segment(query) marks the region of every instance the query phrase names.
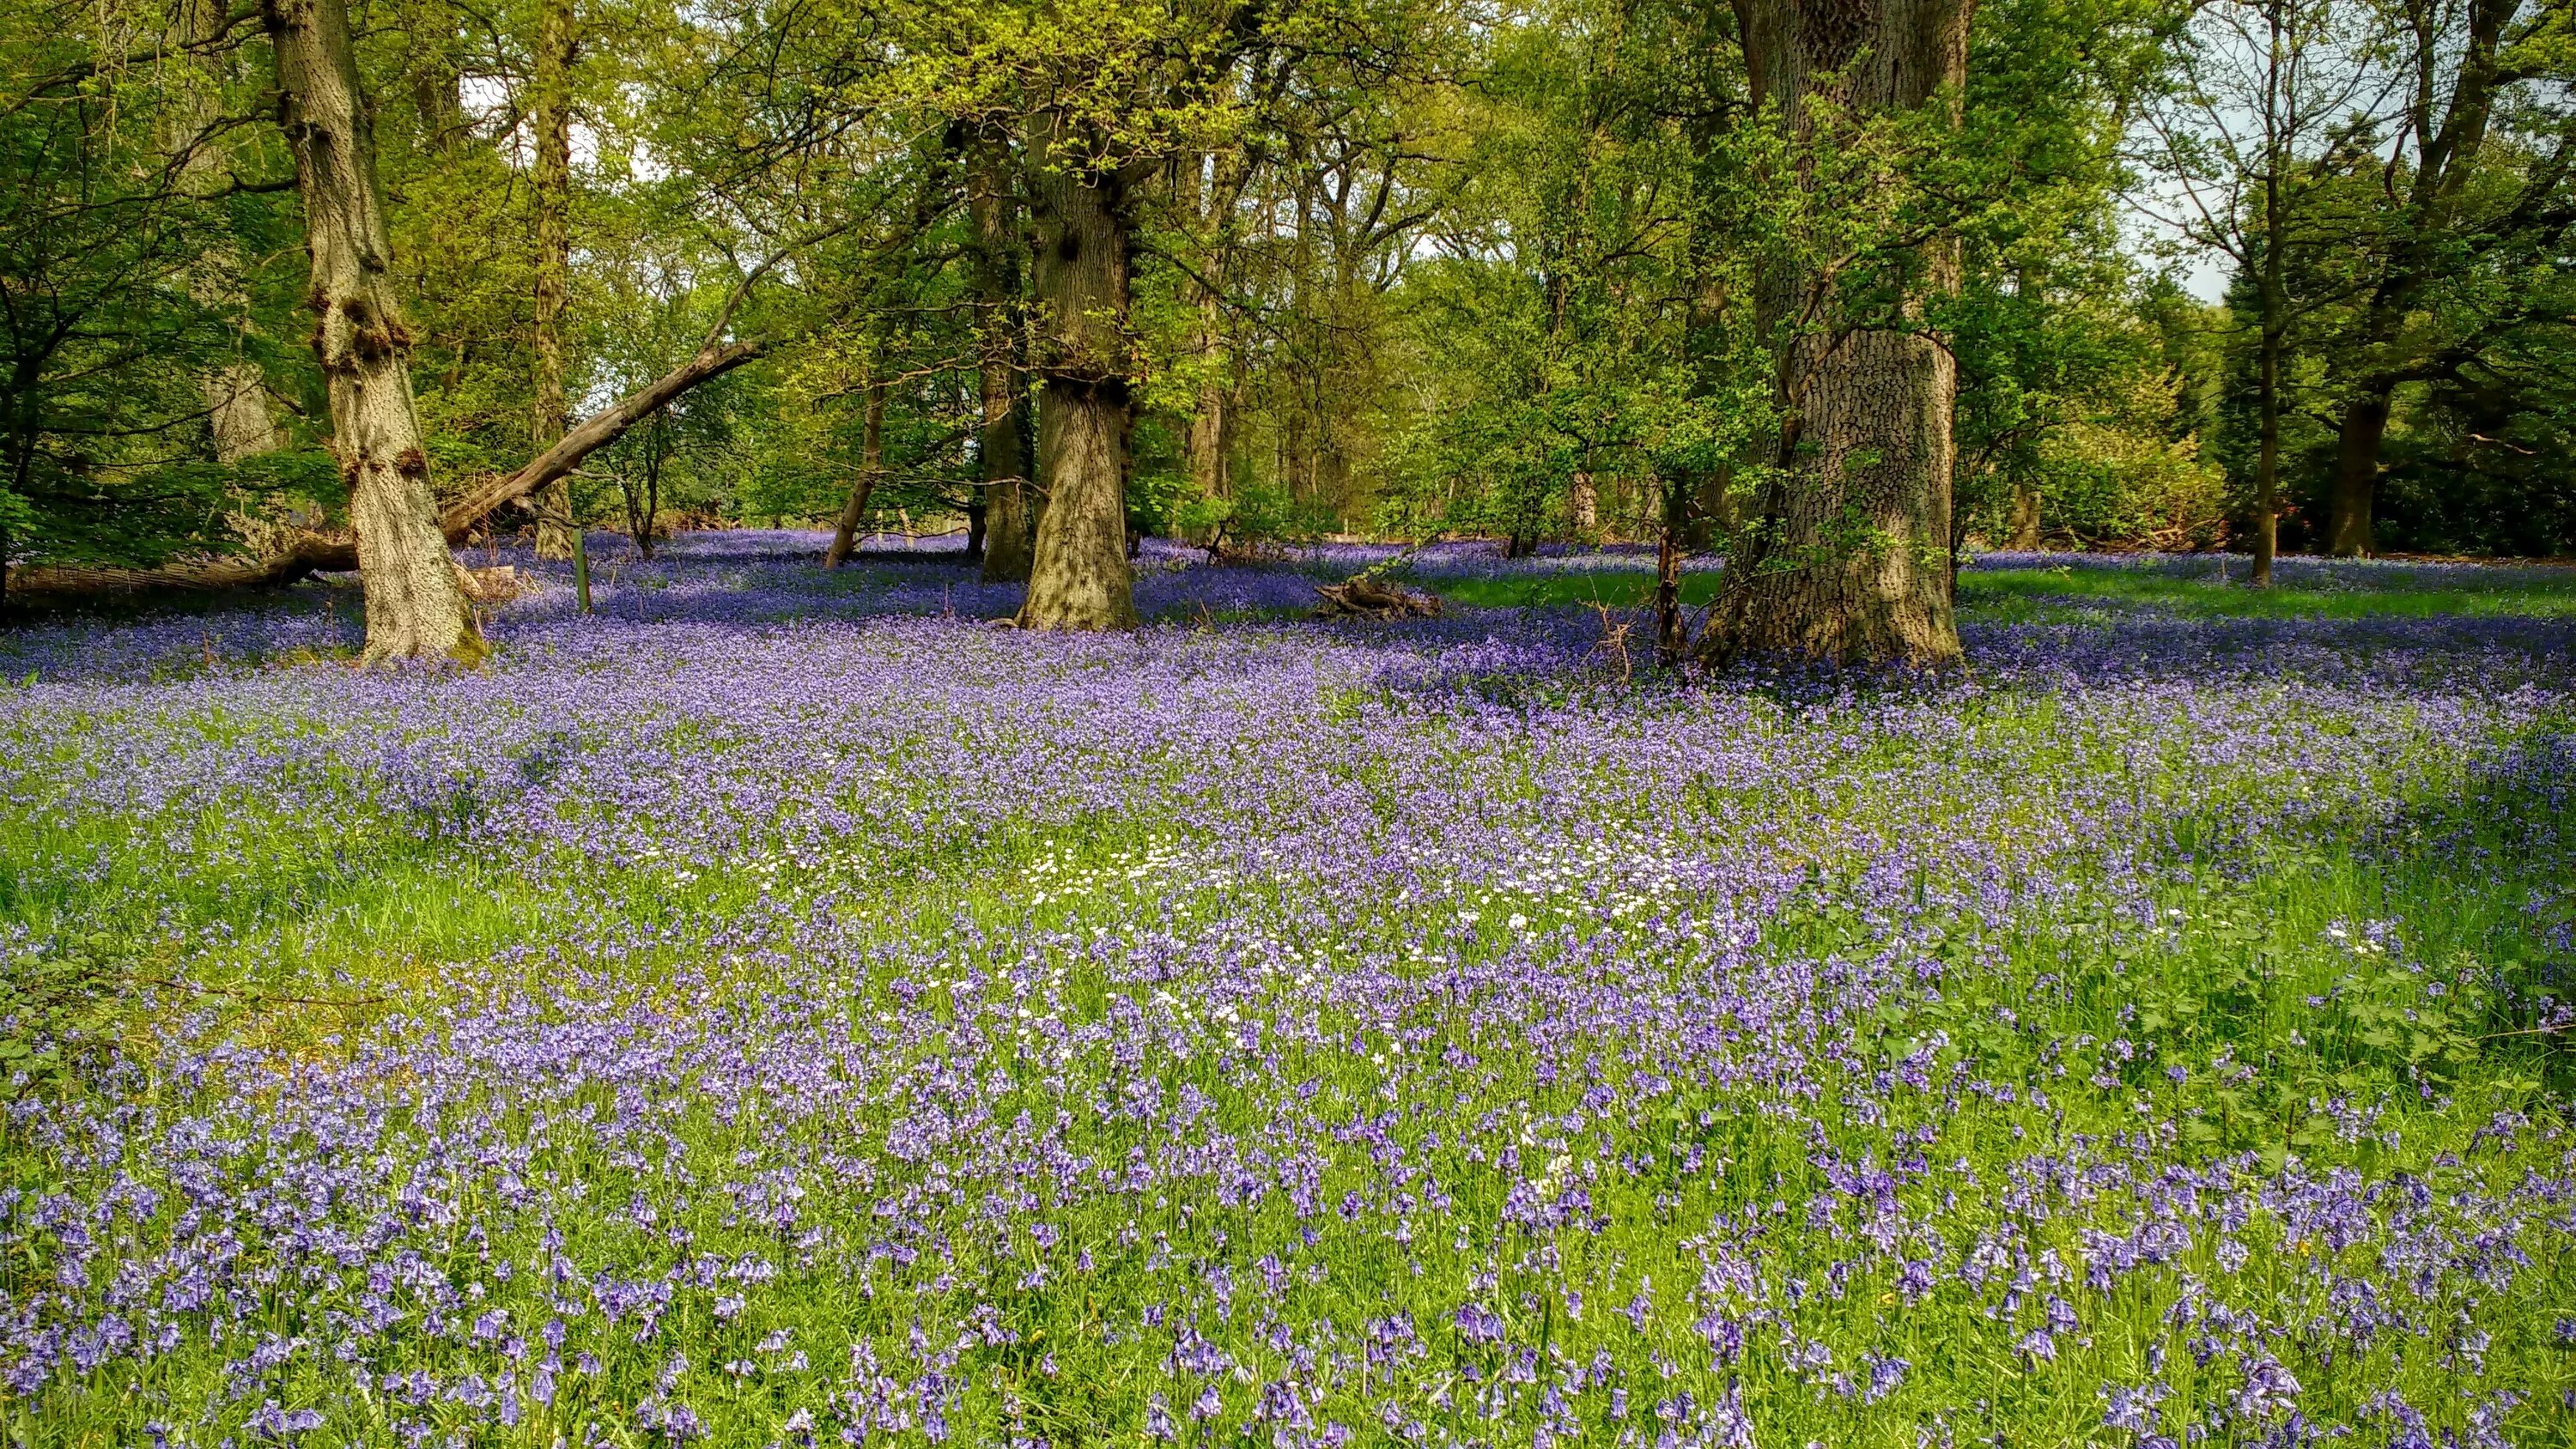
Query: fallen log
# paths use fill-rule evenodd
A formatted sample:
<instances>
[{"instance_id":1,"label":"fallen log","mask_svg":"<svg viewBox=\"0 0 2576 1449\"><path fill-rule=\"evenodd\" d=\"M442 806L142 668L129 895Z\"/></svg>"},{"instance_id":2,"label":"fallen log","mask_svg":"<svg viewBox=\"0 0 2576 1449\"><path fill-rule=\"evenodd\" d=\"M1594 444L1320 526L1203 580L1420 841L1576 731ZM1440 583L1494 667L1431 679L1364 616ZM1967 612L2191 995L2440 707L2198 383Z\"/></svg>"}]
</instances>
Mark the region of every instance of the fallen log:
<instances>
[{"instance_id":1,"label":"fallen log","mask_svg":"<svg viewBox=\"0 0 2576 1449\"><path fill-rule=\"evenodd\" d=\"M1442 601L1435 595L1412 592L1363 574L1336 585L1316 585L1316 591L1322 600L1316 611L1317 618L1363 618L1380 620L1409 617L1436 617L1441 613Z\"/></svg>"}]
</instances>

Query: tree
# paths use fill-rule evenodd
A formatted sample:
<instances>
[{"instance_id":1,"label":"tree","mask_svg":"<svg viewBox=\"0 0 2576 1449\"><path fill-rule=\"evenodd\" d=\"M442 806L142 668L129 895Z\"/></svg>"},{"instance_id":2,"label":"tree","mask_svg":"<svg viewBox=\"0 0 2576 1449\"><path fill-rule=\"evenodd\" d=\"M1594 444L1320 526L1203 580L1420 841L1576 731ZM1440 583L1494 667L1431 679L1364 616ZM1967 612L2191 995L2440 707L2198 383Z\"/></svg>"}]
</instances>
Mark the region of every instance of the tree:
<instances>
[{"instance_id":1,"label":"tree","mask_svg":"<svg viewBox=\"0 0 2576 1449\"><path fill-rule=\"evenodd\" d=\"M2399 387L2456 373L2530 316L2530 268L2547 269L2570 222L2565 190L2576 133L2576 111L2563 100L2576 70L2554 32L2565 12L2516 0L2393 0L2396 105L2370 231L2360 249L2359 301L2348 324L2325 547L2339 557L2371 553L2373 508L2385 441Z\"/></svg>"},{"instance_id":2,"label":"tree","mask_svg":"<svg viewBox=\"0 0 2576 1449\"><path fill-rule=\"evenodd\" d=\"M2289 282L2305 256L2330 246L2339 234L2326 209L2312 206L2338 173L2327 155L2372 130L2389 94L2389 74L2371 63L2378 23L2356 0L2226 0L2197 9L2180 40L2177 84L2144 111L2149 163L2169 187L2164 216L2189 246L2220 255L2235 267L2251 302L2256 446L2251 586L2269 587L2277 551L2285 375L2294 327L2320 300L2295 296Z\"/></svg>"},{"instance_id":3,"label":"tree","mask_svg":"<svg viewBox=\"0 0 2576 1449\"><path fill-rule=\"evenodd\" d=\"M1905 162L1940 150L1957 121L1968 56L1968 0L1738 0L1750 91L1777 139L1766 168L1790 217L1762 260L1757 300L1763 329L1774 335L1782 429L1776 467L1736 545L1702 651L1718 662L1764 653L1945 667L1962 657L1946 587L1955 370L1950 354L1928 330L1928 313L1959 283L1958 245L1937 216L1910 210Z\"/></svg>"},{"instance_id":4,"label":"tree","mask_svg":"<svg viewBox=\"0 0 2576 1449\"><path fill-rule=\"evenodd\" d=\"M1008 138L987 128L967 140L967 202L972 231L968 247L969 284L974 303L980 428L976 447L982 503L981 576L987 582L1026 582L1030 573L1036 520L1035 491L1028 476L1024 282L1028 270Z\"/></svg>"},{"instance_id":5,"label":"tree","mask_svg":"<svg viewBox=\"0 0 2576 1449\"><path fill-rule=\"evenodd\" d=\"M539 26L534 48L531 117L534 149L529 181L534 211L532 352L534 364L533 451L541 452L561 437L568 424L564 325L571 271L571 158L572 76L578 45L572 0L539 0ZM572 558L581 546L566 481L548 486L538 500L537 552L543 557Z\"/></svg>"},{"instance_id":6,"label":"tree","mask_svg":"<svg viewBox=\"0 0 2576 1449\"><path fill-rule=\"evenodd\" d=\"M442 533L429 486L429 462L412 393L408 364L412 341L390 282L391 249L368 109L360 85L342 0L267 0L263 12L274 55L278 123L293 154L306 218L312 281L307 303L318 316L312 346L328 387L335 453L350 490L350 512L365 599L367 634L362 660L441 659L477 664L487 652Z\"/></svg>"}]
</instances>

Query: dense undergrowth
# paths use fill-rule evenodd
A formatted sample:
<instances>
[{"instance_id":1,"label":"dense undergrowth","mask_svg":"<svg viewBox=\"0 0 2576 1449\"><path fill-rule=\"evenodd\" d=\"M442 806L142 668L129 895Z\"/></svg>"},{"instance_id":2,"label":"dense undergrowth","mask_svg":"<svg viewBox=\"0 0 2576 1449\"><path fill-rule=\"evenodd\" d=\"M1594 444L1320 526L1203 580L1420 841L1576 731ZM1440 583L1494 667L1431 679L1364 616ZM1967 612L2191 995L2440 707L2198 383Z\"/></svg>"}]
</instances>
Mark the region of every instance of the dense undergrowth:
<instances>
[{"instance_id":1,"label":"dense undergrowth","mask_svg":"<svg viewBox=\"0 0 2576 1449\"><path fill-rule=\"evenodd\" d=\"M728 535L625 569L586 621L555 590L495 619L499 658L475 676L357 675L336 664L353 611L323 590L224 614L59 622L1 644L0 945L0 1429L15 1443L891 1443L2548 1444L2576 1425L2576 1161L2563 1035L2576 920L2569 585L2548 574L2301 565L2263 606L2172 564L1991 560L1961 581L1974 672L1948 681L1769 673L1674 681L1616 666L1577 587L1639 598L1640 560L1425 554L1413 576L1476 608L1392 629L1293 621L1336 557L1240 570L1151 557L1136 638L1036 638L987 627L1010 601L933 559L814 576L792 538Z\"/></svg>"}]
</instances>

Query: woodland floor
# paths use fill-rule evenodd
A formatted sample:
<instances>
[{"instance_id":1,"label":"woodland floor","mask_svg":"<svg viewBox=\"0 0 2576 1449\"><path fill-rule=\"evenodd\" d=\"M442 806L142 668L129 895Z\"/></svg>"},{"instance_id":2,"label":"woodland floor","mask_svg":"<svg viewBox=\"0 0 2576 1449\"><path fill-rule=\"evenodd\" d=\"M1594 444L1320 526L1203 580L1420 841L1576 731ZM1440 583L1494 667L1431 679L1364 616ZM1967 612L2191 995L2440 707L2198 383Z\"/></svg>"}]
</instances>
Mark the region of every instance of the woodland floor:
<instances>
[{"instance_id":1,"label":"woodland floor","mask_svg":"<svg viewBox=\"0 0 2576 1449\"><path fill-rule=\"evenodd\" d=\"M1249 568L1148 551L1135 636L1046 638L993 627L1018 593L891 539L826 577L817 535L685 535L649 564L600 539L596 616L576 616L561 572L489 621L497 658L477 674L354 673L355 590L321 583L226 608L37 622L0 645L0 1440L17 1445L1087 1443L1802 1445L2565 1444L2576 1434L2576 1004L2576 575L2565 570L2287 561L2270 594L2218 581L2243 559L1989 557L1959 581L1971 672L1940 680L1772 671L1673 681L1619 645L1650 563L1630 552L1500 562L1487 547L1428 550L1405 573L1453 605L1433 621L1314 623L1313 587L1382 554L1346 547Z\"/></svg>"}]
</instances>

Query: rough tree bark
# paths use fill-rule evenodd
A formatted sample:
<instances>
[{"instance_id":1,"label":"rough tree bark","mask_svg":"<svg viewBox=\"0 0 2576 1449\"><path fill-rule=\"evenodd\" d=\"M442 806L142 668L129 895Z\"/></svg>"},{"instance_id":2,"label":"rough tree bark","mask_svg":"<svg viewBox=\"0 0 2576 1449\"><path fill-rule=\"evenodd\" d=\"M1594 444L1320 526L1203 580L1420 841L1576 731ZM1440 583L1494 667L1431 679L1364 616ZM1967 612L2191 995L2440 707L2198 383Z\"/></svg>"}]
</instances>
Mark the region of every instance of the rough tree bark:
<instances>
[{"instance_id":1,"label":"rough tree bark","mask_svg":"<svg viewBox=\"0 0 2576 1449\"><path fill-rule=\"evenodd\" d=\"M1036 519L1026 457L1020 366L1022 251L1016 208L1010 189L1008 143L998 136L979 136L968 146L967 179L973 242L968 256L969 280L977 301L981 421L977 454L984 496L981 577L985 582L1023 582L1029 577Z\"/></svg>"},{"instance_id":2,"label":"rough tree bark","mask_svg":"<svg viewBox=\"0 0 2576 1449\"><path fill-rule=\"evenodd\" d=\"M1038 317L1032 364L1041 381L1037 454L1048 497L1036 534L1028 594L1017 620L1024 629L1087 630L1131 628L1137 623L1126 544L1124 481L1135 360L1129 322L1132 227L1126 174L1096 164L1101 148L1056 115L1042 120L1030 148L1030 196L1037 235L1032 271Z\"/></svg>"},{"instance_id":3,"label":"rough tree bark","mask_svg":"<svg viewBox=\"0 0 2576 1449\"><path fill-rule=\"evenodd\" d=\"M1785 418L1779 463L1733 553L1703 650L1716 663L1759 654L1791 654L1845 661L1954 665L1962 655L1946 588L1955 368L1949 353L1919 325L1925 300L1958 284L1956 240L1934 238L1915 249L1907 297L1897 316L1851 316L1836 304L1834 276L1806 260L1773 259L1760 278L1757 310L1764 325L1787 335L1778 360L1778 391ZM1938 104L1955 108L1965 77L1970 0L1735 0L1754 101L1778 106L1802 186L1813 187L1813 159L1873 114Z\"/></svg>"},{"instance_id":4,"label":"rough tree bark","mask_svg":"<svg viewBox=\"0 0 2576 1449\"><path fill-rule=\"evenodd\" d=\"M865 383L865 407L862 443L862 466L836 522L834 537L828 548L822 565L828 570L840 567L854 554L873 490L882 470L882 447L886 384L873 376Z\"/></svg>"},{"instance_id":5,"label":"rough tree bark","mask_svg":"<svg viewBox=\"0 0 2576 1449\"><path fill-rule=\"evenodd\" d=\"M533 309L534 413L531 426L534 450L541 452L559 439L570 421L565 388L563 321L568 295L569 257L571 71L576 45L572 0L542 0L534 60L532 125L534 145L531 185L534 212ZM569 481L557 480L539 494L535 552L546 558L570 558L575 550Z\"/></svg>"},{"instance_id":6,"label":"rough tree bark","mask_svg":"<svg viewBox=\"0 0 2576 1449\"><path fill-rule=\"evenodd\" d=\"M352 493L350 511L365 601L367 636L361 662L437 658L472 664L487 654L437 515L407 366L411 342L389 278L390 246L368 110L360 90L343 0L265 0L263 14L273 47L278 122L294 157L306 221L312 281L306 302L318 316L312 344L328 388L335 454Z\"/></svg>"},{"instance_id":7,"label":"rough tree bark","mask_svg":"<svg viewBox=\"0 0 2576 1449\"><path fill-rule=\"evenodd\" d=\"M2393 405L2394 383L2368 378L2347 402L2339 422L2335 471L2330 493L2326 550L2336 557L2365 557L2374 551L2373 531L2376 487L2380 470L2380 455Z\"/></svg>"}]
</instances>

